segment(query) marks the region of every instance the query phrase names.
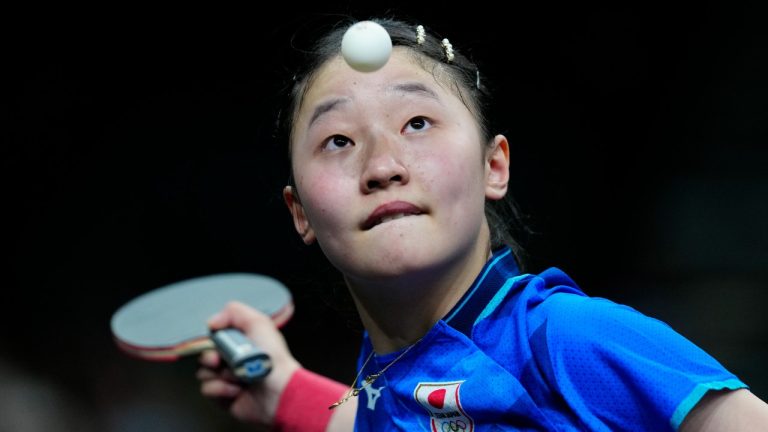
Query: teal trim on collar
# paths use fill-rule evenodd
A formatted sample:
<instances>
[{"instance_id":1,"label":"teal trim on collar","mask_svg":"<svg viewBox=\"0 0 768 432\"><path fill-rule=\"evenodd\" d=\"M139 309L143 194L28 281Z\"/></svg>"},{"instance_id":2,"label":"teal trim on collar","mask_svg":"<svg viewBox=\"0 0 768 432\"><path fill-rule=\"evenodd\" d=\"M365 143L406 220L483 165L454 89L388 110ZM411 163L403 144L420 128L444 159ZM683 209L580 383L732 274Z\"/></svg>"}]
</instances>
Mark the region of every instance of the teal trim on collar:
<instances>
[{"instance_id":1,"label":"teal trim on collar","mask_svg":"<svg viewBox=\"0 0 768 432\"><path fill-rule=\"evenodd\" d=\"M455 315L459 313L465 305L481 285L490 271L494 268L498 261L510 254L511 254L511 249L506 249L504 252L494 257L494 259L487 264L485 270L479 278L475 282L473 286L464 297L462 302L459 305L455 306L452 313L443 320L449 322L453 319Z\"/></svg>"},{"instance_id":2,"label":"teal trim on collar","mask_svg":"<svg viewBox=\"0 0 768 432\"><path fill-rule=\"evenodd\" d=\"M506 297L512 286L516 284L520 280L530 275L519 275L507 280L494 296L478 316L474 323L477 323L489 316L501 303Z\"/></svg>"}]
</instances>

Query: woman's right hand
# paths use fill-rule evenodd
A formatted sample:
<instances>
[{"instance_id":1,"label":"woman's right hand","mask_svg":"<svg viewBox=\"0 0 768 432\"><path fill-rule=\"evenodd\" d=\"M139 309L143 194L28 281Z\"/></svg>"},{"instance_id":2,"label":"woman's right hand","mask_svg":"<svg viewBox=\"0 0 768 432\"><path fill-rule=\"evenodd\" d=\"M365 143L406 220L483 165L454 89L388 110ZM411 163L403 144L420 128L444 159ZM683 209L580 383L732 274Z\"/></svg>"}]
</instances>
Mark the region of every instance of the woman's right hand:
<instances>
[{"instance_id":1,"label":"woman's right hand","mask_svg":"<svg viewBox=\"0 0 768 432\"><path fill-rule=\"evenodd\" d=\"M239 302L231 302L221 311L209 319L208 324L212 330L232 327L240 330L271 357L272 363L272 370L263 380L247 386L243 385L226 366L219 354L214 350L209 350L202 353L199 360L201 366L197 373L197 377L201 382L201 392L203 396L218 402L228 410L230 414L241 421L266 426L272 426L280 398L293 373L302 366L291 354L285 339L270 317L251 307Z\"/></svg>"}]
</instances>

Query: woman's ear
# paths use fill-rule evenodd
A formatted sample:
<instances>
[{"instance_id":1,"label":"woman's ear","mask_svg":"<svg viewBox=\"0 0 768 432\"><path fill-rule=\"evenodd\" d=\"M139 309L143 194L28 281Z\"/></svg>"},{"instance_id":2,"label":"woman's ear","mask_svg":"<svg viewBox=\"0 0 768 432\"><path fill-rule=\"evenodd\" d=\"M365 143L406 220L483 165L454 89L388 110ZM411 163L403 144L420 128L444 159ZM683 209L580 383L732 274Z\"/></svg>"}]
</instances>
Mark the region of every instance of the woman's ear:
<instances>
[{"instance_id":1,"label":"woman's ear","mask_svg":"<svg viewBox=\"0 0 768 432\"><path fill-rule=\"evenodd\" d=\"M492 200L501 200L506 194L508 189L510 157L508 140L502 135L495 135L493 145L489 150L486 159L486 198Z\"/></svg>"},{"instance_id":2,"label":"woman's ear","mask_svg":"<svg viewBox=\"0 0 768 432\"><path fill-rule=\"evenodd\" d=\"M297 232L301 237L305 244L312 244L316 239L314 232L309 223L298 195L291 186L286 186L283 190L283 198L292 216L295 228Z\"/></svg>"}]
</instances>

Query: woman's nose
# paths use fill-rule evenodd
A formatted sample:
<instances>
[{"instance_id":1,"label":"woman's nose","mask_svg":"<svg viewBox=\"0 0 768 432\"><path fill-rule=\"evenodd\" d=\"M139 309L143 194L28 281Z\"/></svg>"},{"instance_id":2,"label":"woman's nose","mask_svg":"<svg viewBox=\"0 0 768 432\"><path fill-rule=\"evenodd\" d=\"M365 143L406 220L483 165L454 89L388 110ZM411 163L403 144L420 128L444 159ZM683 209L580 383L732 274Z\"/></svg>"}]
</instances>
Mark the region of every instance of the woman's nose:
<instances>
[{"instance_id":1,"label":"woman's nose","mask_svg":"<svg viewBox=\"0 0 768 432\"><path fill-rule=\"evenodd\" d=\"M370 193L380 189L384 189L395 184L406 184L409 180L409 172L403 160L403 155L399 143L383 139L378 139L370 143L366 151L361 180L361 189L366 193Z\"/></svg>"}]
</instances>

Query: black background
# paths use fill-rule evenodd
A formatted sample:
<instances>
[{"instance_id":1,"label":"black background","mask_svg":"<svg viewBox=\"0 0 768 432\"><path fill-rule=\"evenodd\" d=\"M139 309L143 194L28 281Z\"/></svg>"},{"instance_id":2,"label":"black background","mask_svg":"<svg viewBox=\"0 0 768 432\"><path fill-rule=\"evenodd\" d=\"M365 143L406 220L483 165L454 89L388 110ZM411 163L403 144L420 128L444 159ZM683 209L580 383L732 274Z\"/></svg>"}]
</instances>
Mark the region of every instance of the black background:
<instances>
[{"instance_id":1,"label":"black background","mask_svg":"<svg viewBox=\"0 0 768 432\"><path fill-rule=\"evenodd\" d=\"M346 382L352 380L360 332L355 320L331 305L329 292L343 287L316 247L305 247L295 234L279 193L288 176L284 147L271 137L279 99L291 67L291 46L305 46L312 28L348 13L361 20L390 10L425 24L480 62L482 75L495 85L501 126L512 145L512 192L537 234L527 239L533 272L554 265L568 272L587 293L623 302L663 320L714 355L764 399L768 398L768 321L765 310L768 300L768 35L758 3L634 4L504 5L505 12L476 2L458 7L424 1L380 10L350 2L306 8L291 4L271 5L272 11L246 9L27 11L6 14L12 28L6 40L3 116L2 172L5 272L0 373L0 430L34 430L35 422L49 422L47 430L240 430L236 423L198 393L194 358L174 364L143 363L118 353L109 334L109 317L124 302L153 288L189 277L232 271L262 272L286 282L295 297L297 313L284 330L295 355L305 366Z\"/></svg>"}]
</instances>

